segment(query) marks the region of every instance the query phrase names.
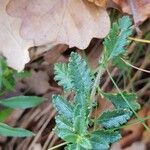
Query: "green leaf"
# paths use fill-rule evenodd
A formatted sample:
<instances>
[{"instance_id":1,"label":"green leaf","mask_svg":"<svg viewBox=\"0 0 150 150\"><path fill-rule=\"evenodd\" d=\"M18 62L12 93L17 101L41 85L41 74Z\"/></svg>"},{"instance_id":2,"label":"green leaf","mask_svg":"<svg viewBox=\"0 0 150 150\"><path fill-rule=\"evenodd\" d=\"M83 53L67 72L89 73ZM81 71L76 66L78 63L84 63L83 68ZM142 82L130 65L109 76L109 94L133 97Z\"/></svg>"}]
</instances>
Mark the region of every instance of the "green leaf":
<instances>
[{"instance_id":1,"label":"green leaf","mask_svg":"<svg viewBox=\"0 0 150 150\"><path fill-rule=\"evenodd\" d=\"M90 96L89 93L83 93L80 92L76 93L74 100L75 98L75 105L78 107L76 109L78 110L74 110L78 113L76 113L76 117L79 113L81 114L85 114L87 117L89 113L92 106L91 105L90 101L89 100Z\"/></svg>"},{"instance_id":2,"label":"green leaf","mask_svg":"<svg viewBox=\"0 0 150 150\"><path fill-rule=\"evenodd\" d=\"M90 140L91 145L92 143L92 150L108 150L109 146L109 145L103 138L96 136L98 135L92 134Z\"/></svg>"},{"instance_id":3,"label":"green leaf","mask_svg":"<svg viewBox=\"0 0 150 150\"><path fill-rule=\"evenodd\" d=\"M101 116L96 120L96 122L106 128L110 128L117 127L127 122L130 117L132 114L132 112L128 109L117 109L115 110L103 112Z\"/></svg>"},{"instance_id":4,"label":"green leaf","mask_svg":"<svg viewBox=\"0 0 150 150\"><path fill-rule=\"evenodd\" d=\"M82 115L77 116L74 120L74 128L76 133L80 135L84 135L87 134L88 123L87 119L84 114Z\"/></svg>"},{"instance_id":5,"label":"green leaf","mask_svg":"<svg viewBox=\"0 0 150 150\"><path fill-rule=\"evenodd\" d=\"M0 112L0 122L4 122L7 118L7 116L8 118L11 113L12 113L12 109L5 109L1 111Z\"/></svg>"},{"instance_id":6,"label":"green leaf","mask_svg":"<svg viewBox=\"0 0 150 150\"><path fill-rule=\"evenodd\" d=\"M59 137L60 137L67 142L76 143L77 139L78 139L78 135L73 132L72 130L65 128L61 127L63 128L59 127L61 128L56 127L55 131Z\"/></svg>"},{"instance_id":7,"label":"green leaf","mask_svg":"<svg viewBox=\"0 0 150 150\"><path fill-rule=\"evenodd\" d=\"M5 90L13 90L14 86L14 84L11 84L9 79L8 81L7 79L3 77L2 82L3 86L7 89Z\"/></svg>"},{"instance_id":8,"label":"green leaf","mask_svg":"<svg viewBox=\"0 0 150 150\"><path fill-rule=\"evenodd\" d=\"M123 98L120 93L115 94L111 93L103 93L103 96L110 101L111 101L111 102L115 107L116 108L130 109L130 108ZM130 105L135 111L139 109L140 109L140 105L136 102L136 98L137 98L135 93L131 93L123 92L122 93Z\"/></svg>"},{"instance_id":9,"label":"green leaf","mask_svg":"<svg viewBox=\"0 0 150 150\"><path fill-rule=\"evenodd\" d=\"M64 90L71 90L73 87L73 83L72 85L71 79L69 73L67 64L61 63L56 63L54 66L54 72L55 76L54 79L59 82L57 83L61 86L63 86Z\"/></svg>"},{"instance_id":10,"label":"green leaf","mask_svg":"<svg viewBox=\"0 0 150 150\"><path fill-rule=\"evenodd\" d=\"M78 141L79 145L84 148L87 149L92 149L92 145L90 140L88 138L82 137L81 140Z\"/></svg>"},{"instance_id":11,"label":"green leaf","mask_svg":"<svg viewBox=\"0 0 150 150\"><path fill-rule=\"evenodd\" d=\"M53 95L52 100L53 98L53 104L56 109L57 110L59 114L63 115L69 119L72 119L73 117L73 107L70 102L69 102L62 97L58 95Z\"/></svg>"},{"instance_id":12,"label":"green leaf","mask_svg":"<svg viewBox=\"0 0 150 150\"><path fill-rule=\"evenodd\" d=\"M102 60L102 64L106 65L110 59L113 59L121 54L125 52L125 46L129 43L128 38L132 33L131 27L132 23L129 17L127 16L125 16L120 19L119 19L118 23L113 23L112 28L110 32L106 38L105 39L103 43L105 48L104 54Z\"/></svg>"},{"instance_id":13,"label":"green leaf","mask_svg":"<svg viewBox=\"0 0 150 150\"><path fill-rule=\"evenodd\" d=\"M34 133L31 132L27 130L19 128L13 128L3 123L0 123L0 135L3 136L9 136L13 137L11 136L16 137L27 137L34 136Z\"/></svg>"},{"instance_id":14,"label":"green leaf","mask_svg":"<svg viewBox=\"0 0 150 150\"><path fill-rule=\"evenodd\" d=\"M90 91L92 87L92 78L90 72L86 63L81 57L79 54L72 52L70 56L68 67L68 68L71 78L73 85L74 88L76 92L82 92L82 93L86 92L90 92Z\"/></svg>"},{"instance_id":15,"label":"green leaf","mask_svg":"<svg viewBox=\"0 0 150 150\"><path fill-rule=\"evenodd\" d=\"M39 105L41 102L42 104L42 98L35 96L15 96L17 97L13 97L5 99L0 100L0 104L7 107L17 109L15 108L19 108L24 109L33 107Z\"/></svg>"},{"instance_id":16,"label":"green leaf","mask_svg":"<svg viewBox=\"0 0 150 150\"><path fill-rule=\"evenodd\" d=\"M120 138L121 140L121 134L117 131L112 131L102 130L99 130L92 132L92 135L94 135L94 137L101 138L106 142L109 144L111 144L119 140Z\"/></svg>"},{"instance_id":17,"label":"green leaf","mask_svg":"<svg viewBox=\"0 0 150 150\"><path fill-rule=\"evenodd\" d=\"M90 140L92 145L92 149L95 150L100 150L98 149L103 150L108 150L109 146L109 144L113 143L119 140L121 137L120 133L116 131L115 132L113 131L100 130L92 132Z\"/></svg>"},{"instance_id":18,"label":"green leaf","mask_svg":"<svg viewBox=\"0 0 150 150\"><path fill-rule=\"evenodd\" d=\"M72 121L70 121L62 115L57 115L59 116L55 117L55 120L58 128L68 129L73 131L73 124L70 122Z\"/></svg>"},{"instance_id":19,"label":"green leaf","mask_svg":"<svg viewBox=\"0 0 150 150\"><path fill-rule=\"evenodd\" d=\"M64 148L66 149L64 150L83 150L83 148L80 148L82 147L78 144L70 144Z\"/></svg>"}]
</instances>

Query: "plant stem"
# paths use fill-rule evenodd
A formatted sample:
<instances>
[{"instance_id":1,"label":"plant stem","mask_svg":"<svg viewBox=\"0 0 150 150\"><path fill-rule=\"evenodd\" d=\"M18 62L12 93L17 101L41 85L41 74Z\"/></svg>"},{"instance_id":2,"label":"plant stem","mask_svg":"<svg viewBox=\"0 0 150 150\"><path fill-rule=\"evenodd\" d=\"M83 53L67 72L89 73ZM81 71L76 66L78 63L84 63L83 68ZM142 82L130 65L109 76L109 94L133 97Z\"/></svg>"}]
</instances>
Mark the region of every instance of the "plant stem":
<instances>
[{"instance_id":1,"label":"plant stem","mask_svg":"<svg viewBox=\"0 0 150 150\"><path fill-rule=\"evenodd\" d=\"M141 117L139 117L137 113L135 111L131 106L125 97L122 93L121 91L115 82L110 73L108 69L107 68L107 72L111 80L118 91L119 93L127 104L137 118L143 125L147 130L150 134L150 128L143 122Z\"/></svg>"},{"instance_id":2,"label":"plant stem","mask_svg":"<svg viewBox=\"0 0 150 150\"><path fill-rule=\"evenodd\" d=\"M91 93L90 97L90 101L93 101L96 93L96 90L100 83L101 76L103 75L104 71L104 67L102 67L101 64L98 70L98 73L94 82Z\"/></svg>"},{"instance_id":3,"label":"plant stem","mask_svg":"<svg viewBox=\"0 0 150 150\"><path fill-rule=\"evenodd\" d=\"M49 150L53 150L57 148L61 147L69 143L67 142L63 142L65 143L62 143L53 147L48 149Z\"/></svg>"}]
</instances>

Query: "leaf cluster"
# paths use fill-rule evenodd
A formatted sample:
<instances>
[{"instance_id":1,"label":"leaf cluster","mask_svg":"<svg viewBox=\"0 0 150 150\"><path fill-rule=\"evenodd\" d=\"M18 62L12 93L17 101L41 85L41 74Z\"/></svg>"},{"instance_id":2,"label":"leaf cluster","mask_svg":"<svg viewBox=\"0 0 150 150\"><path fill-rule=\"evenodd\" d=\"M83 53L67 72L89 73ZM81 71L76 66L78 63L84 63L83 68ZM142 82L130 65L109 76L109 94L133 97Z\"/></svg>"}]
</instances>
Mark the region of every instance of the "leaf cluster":
<instances>
[{"instance_id":1,"label":"leaf cluster","mask_svg":"<svg viewBox=\"0 0 150 150\"><path fill-rule=\"evenodd\" d=\"M69 62L67 64L63 63L59 63L55 64L54 68L55 72L55 80L58 81L58 84L63 87L64 91L68 91L74 94L73 98L69 100L67 98L60 95L53 95L53 104L59 114L55 117L56 123L55 131L59 137L68 143L65 149L68 150L82 150L86 149L97 150L107 150L111 144L115 142L121 138L121 135L119 131L119 127L124 124L130 119L133 114L129 107L131 107L136 111L141 107L136 101L136 94L132 93L123 92L124 97L128 100L129 105L125 102L120 93L106 93L102 92L103 96L114 105L114 109L105 111L101 113L98 117L93 119L91 114L94 108L94 100L90 97L93 87L95 79L92 74L85 60L81 58L79 54L72 52L70 56ZM105 48L102 59L100 63L100 67L106 68L109 61L115 59L119 59L120 55L124 53L125 47L128 43L128 37L131 33L131 20L127 17L122 17L118 23L113 23L112 29L109 34L104 41L104 46Z\"/></svg>"}]
</instances>

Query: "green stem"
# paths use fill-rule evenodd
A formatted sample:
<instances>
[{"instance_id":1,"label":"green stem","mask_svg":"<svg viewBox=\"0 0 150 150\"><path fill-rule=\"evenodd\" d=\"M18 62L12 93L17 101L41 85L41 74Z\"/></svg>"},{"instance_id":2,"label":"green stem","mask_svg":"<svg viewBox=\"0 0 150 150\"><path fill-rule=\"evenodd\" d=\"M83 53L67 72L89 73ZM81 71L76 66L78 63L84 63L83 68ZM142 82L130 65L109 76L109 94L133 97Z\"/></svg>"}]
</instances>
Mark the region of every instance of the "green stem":
<instances>
[{"instance_id":1,"label":"green stem","mask_svg":"<svg viewBox=\"0 0 150 150\"><path fill-rule=\"evenodd\" d=\"M96 90L98 87L100 83L101 76L103 75L105 69L103 68L105 67L100 66L98 70L98 73L94 82L91 93L90 100L91 101L93 101L96 94Z\"/></svg>"},{"instance_id":2,"label":"green stem","mask_svg":"<svg viewBox=\"0 0 150 150\"><path fill-rule=\"evenodd\" d=\"M62 143L53 147L48 149L49 150L53 150L57 148L61 147L69 143L67 142L63 142L65 143Z\"/></svg>"},{"instance_id":3,"label":"green stem","mask_svg":"<svg viewBox=\"0 0 150 150\"><path fill-rule=\"evenodd\" d=\"M139 117L137 113L135 111L131 106L127 99L125 97L122 93L121 91L115 82L110 73L108 69L107 68L107 72L111 80L118 91L119 93L127 104L137 118L143 125L147 130L149 132L150 132L150 128L143 122L141 117Z\"/></svg>"}]
</instances>

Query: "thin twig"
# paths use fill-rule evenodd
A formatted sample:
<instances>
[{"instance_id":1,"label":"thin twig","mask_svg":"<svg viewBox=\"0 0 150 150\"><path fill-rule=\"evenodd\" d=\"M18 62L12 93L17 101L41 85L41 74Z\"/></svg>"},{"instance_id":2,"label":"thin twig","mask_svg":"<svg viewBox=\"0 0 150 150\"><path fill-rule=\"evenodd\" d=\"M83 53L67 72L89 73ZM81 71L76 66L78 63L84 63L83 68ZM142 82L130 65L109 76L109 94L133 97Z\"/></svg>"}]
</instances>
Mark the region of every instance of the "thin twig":
<instances>
[{"instance_id":1,"label":"thin twig","mask_svg":"<svg viewBox=\"0 0 150 150\"><path fill-rule=\"evenodd\" d=\"M148 43L150 43L150 40L141 39L137 38L129 37L129 39L137 42Z\"/></svg>"},{"instance_id":2,"label":"thin twig","mask_svg":"<svg viewBox=\"0 0 150 150\"><path fill-rule=\"evenodd\" d=\"M135 69L139 70L143 72L150 73L150 71L148 70L144 70L146 69L139 68L131 64L122 58L120 59L127 65Z\"/></svg>"},{"instance_id":3,"label":"thin twig","mask_svg":"<svg viewBox=\"0 0 150 150\"><path fill-rule=\"evenodd\" d=\"M53 147L48 149L49 150L53 150L57 148L61 147L69 143L67 142L63 142L65 143L62 143Z\"/></svg>"}]
</instances>

